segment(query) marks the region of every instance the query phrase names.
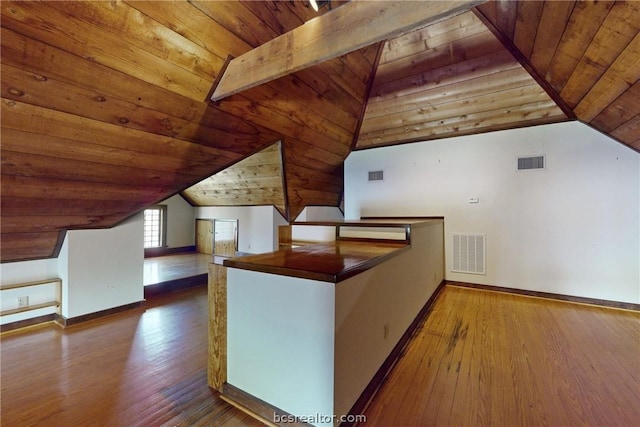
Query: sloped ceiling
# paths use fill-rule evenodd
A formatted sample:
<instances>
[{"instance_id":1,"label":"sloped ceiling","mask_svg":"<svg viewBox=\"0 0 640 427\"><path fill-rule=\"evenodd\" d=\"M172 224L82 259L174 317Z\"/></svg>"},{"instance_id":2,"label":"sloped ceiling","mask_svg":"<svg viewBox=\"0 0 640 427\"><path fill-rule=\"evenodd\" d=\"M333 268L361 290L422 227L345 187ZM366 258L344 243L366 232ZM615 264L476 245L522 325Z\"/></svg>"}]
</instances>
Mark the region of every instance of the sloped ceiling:
<instances>
[{"instance_id":1,"label":"sloped ceiling","mask_svg":"<svg viewBox=\"0 0 640 427\"><path fill-rule=\"evenodd\" d=\"M385 45L367 103L365 115L355 149L441 138L567 120L566 115L472 11L388 41Z\"/></svg>"},{"instance_id":2,"label":"sloped ceiling","mask_svg":"<svg viewBox=\"0 0 640 427\"><path fill-rule=\"evenodd\" d=\"M281 146L281 142L271 145L214 175L184 190L182 194L192 205L201 206L249 206L274 205L285 218L286 216L286 203Z\"/></svg>"},{"instance_id":3,"label":"sloped ceiling","mask_svg":"<svg viewBox=\"0 0 640 427\"><path fill-rule=\"evenodd\" d=\"M192 1L32 2L1 2L2 105L1 258L3 262L55 256L67 229L110 227L146 207L184 190L280 140L284 167L286 210L292 219L307 205L340 205L344 160L351 150L578 118L636 150L640 149L638 34L640 15L637 2L492 1L466 14L409 33L385 43L369 46L223 99L215 105L207 98L229 55L236 57L318 16L305 1ZM428 7L429 2L416 1L416 7ZM333 2L333 10L344 2Z\"/></svg>"},{"instance_id":4,"label":"sloped ceiling","mask_svg":"<svg viewBox=\"0 0 640 427\"><path fill-rule=\"evenodd\" d=\"M546 1L504 1L487 3L477 8L478 16L482 18L503 43L554 97L558 104L584 122L636 150L640 150L640 37L640 2L634 1Z\"/></svg>"}]
</instances>

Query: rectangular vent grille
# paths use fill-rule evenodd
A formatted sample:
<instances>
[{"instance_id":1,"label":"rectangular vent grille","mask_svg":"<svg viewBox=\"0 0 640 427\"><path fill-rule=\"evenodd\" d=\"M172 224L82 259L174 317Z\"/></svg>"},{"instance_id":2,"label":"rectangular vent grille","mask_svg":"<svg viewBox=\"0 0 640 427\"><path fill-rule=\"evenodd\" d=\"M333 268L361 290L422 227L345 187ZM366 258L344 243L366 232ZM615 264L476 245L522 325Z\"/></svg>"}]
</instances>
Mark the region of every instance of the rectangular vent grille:
<instances>
[{"instance_id":1,"label":"rectangular vent grille","mask_svg":"<svg viewBox=\"0 0 640 427\"><path fill-rule=\"evenodd\" d=\"M368 181L382 181L384 177L383 176L383 171L381 170L379 171L369 171L368 174Z\"/></svg>"},{"instance_id":2,"label":"rectangular vent grille","mask_svg":"<svg viewBox=\"0 0 640 427\"><path fill-rule=\"evenodd\" d=\"M453 243L452 272L479 274L486 274L486 234L473 234L453 233Z\"/></svg>"},{"instance_id":3,"label":"rectangular vent grille","mask_svg":"<svg viewBox=\"0 0 640 427\"><path fill-rule=\"evenodd\" d=\"M545 168L545 156L530 156L528 157L520 157L516 160L518 161L517 168L519 170L537 170Z\"/></svg>"}]
</instances>

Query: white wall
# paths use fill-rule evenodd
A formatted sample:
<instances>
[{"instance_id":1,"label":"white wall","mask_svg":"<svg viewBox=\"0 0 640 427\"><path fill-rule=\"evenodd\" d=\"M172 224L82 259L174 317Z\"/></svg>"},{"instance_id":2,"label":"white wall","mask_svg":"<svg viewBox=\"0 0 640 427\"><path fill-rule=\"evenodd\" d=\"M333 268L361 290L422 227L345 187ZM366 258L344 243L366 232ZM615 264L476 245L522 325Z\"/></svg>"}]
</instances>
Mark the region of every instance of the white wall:
<instances>
[{"instance_id":1,"label":"white wall","mask_svg":"<svg viewBox=\"0 0 640 427\"><path fill-rule=\"evenodd\" d=\"M4 285L54 278L62 278L62 316L69 318L138 302L144 300L143 285L143 218L141 213L111 229L87 230L70 230L67 234L58 258L21 262L0 264L0 282ZM27 295L31 305L51 299L55 292L51 286L22 288L20 296ZM55 312L54 307L8 316L2 319L2 323L9 323ZM12 293L3 298L2 308L12 308L18 295Z\"/></svg>"},{"instance_id":2,"label":"white wall","mask_svg":"<svg viewBox=\"0 0 640 427\"><path fill-rule=\"evenodd\" d=\"M445 217L445 252L447 259L446 278L452 280L634 303L640 303L640 158L639 154L580 123L572 122L353 152L345 162L345 217L353 220L362 216L441 215ZM451 273L451 232L487 233L487 275ZM544 171L516 171L516 156L545 154L547 166ZM367 171L384 170L384 182L367 182ZM479 204L468 204L469 197L479 197Z\"/></svg>"},{"instance_id":3,"label":"white wall","mask_svg":"<svg viewBox=\"0 0 640 427\"><path fill-rule=\"evenodd\" d=\"M303 211L296 217L295 221L300 222L307 222L330 221L341 221L345 218L342 212L338 207L326 206L308 206L303 209Z\"/></svg>"},{"instance_id":4,"label":"white wall","mask_svg":"<svg viewBox=\"0 0 640 427\"><path fill-rule=\"evenodd\" d=\"M69 318L138 302L144 300L143 283L143 264L144 260L143 237L143 216L140 214L111 229L89 230L69 230L60 259L67 259L67 271L62 274L65 298L62 313L64 317Z\"/></svg>"},{"instance_id":5,"label":"white wall","mask_svg":"<svg viewBox=\"0 0 640 427\"><path fill-rule=\"evenodd\" d=\"M248 207L195 207L195 217L199 219L238 219L238 250L241 252L252 253L259 253L270 252L278 249L278 226L288 224L273 206L252 206Z\"/></svg>"},{"instance_id":6,"label":"white wall","mask_svg":"<svg viewBox=\"0 0 640 427\"><path fill-rule=\"evenodd\" d=\"M291 414L302 416L311 416L315 414L334 415L333 399L334 393L334 307L335 285L331 283L237 269L227 268L227 334L228 340L227 355L227 379L228 383ZM331 427L332 423L313 423Z\"/></svg>"},{"instance_id":7,"label":"white wall","mask_svg":"<svg viewBox=\"0 0 640 427\"><path fill-rule=\"evenodd\" d=\"M176 195L158 204L167 205L167 247L172 248L191 246L195 246L195 208L188 203L181 195Z\"/></svg>"},{"instance_id":8,"label":"white wall","mask_svg":"<svg viewBox=\"0 0 640 427\"><path fill-rule=\"evenodd\" d=\"M31 261L7 263L0 264L0 282L3 286L15 284L56 278L60 277L58 265L58 259L53 259L35 260ZM29 305L33 305L55 300L57 293L55 287L51 285L44 285L4 291L0 294L0 309L3 310L17 308L18 304L17 299L23 296L29 296ZM28 312L5 316L0 320L2 324L10 323L27 319L34 317L51 314L56 312L56 307L49 307Z\"/></svg>"}]
</instances>

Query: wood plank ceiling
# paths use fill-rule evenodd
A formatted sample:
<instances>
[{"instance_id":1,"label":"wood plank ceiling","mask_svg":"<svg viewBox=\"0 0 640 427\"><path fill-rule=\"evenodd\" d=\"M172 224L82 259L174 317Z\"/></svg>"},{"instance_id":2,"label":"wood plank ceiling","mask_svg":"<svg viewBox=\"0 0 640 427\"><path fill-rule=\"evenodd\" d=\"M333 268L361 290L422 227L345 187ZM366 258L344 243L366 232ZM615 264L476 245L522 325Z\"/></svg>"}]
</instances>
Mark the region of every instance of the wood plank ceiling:
<instances>
[{"instance_id":1,"label":"wood plank ceiling","mask_svg":"<svg viewBox=\"0 0 640 427\"><path fill-rule=\"evenodd\" d=\"M441 138L567 120L565 114L472 11L389 41L385 44L367 105L357 144L356 149Z\"/></svg>"},{"instance_id":2,"label":"wood plank ceiling","mask_svg":"<svg viewBox=\"0 0 640 427\"><path fill-rule=\"evenodd\" d=\"M186 189L181 193L188 202L195 206L249 206L272 205L276 207L283 217L287 217L284 172L282 157L281 143L277 142L206 179Z\"/></svg>"},{"instance_id":3,"label":"wood plank ceiling","mask_svg":"<svg viewBox=\"0 0 640 427\"><path fill-rule=\"evenodd\" d=\"M3 262L56 256L67 229L111 227L139 211L197 183L280 141L284 171L284 211L293 220L306 205L339 206L342 194L343 162L351 150L565 120L577 118L639 151L640 147L639 17L638 2L508 1L489 2L473 10L382 43L366 47L226 98L216 104L207 102L213 81L219 76L229 55L236 57L318 16L305 1L181 1L1 2L2 163L1 178L1 258ZM279 194L249 203L282 205ZM231 204L228 200L198 201L191 197L192 203ZM416 7L428 7L429 2L416 2ZM344 2L332 1L333 10ZM244 180L236 186L253 185Z\"/></svg>"}]
</instances>

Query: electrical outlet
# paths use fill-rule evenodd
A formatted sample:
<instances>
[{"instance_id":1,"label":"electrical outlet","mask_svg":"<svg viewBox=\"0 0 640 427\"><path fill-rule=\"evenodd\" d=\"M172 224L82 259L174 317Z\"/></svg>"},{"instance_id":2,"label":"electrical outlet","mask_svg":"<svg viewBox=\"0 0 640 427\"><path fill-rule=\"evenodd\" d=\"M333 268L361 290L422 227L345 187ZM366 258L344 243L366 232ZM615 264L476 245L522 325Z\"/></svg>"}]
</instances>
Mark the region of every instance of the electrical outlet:
<instances>
[{"instance_id":1,"label":"electrical outlet","mask_svg":"<svg viewBox=\"0 0 640 427\"><path fill-rule=\"evenodd\" d=\"M29 298L28 296L24 296L22 297L18 297L18 307L27 307L29 304Z\"/></svg>"}]
</instances>

